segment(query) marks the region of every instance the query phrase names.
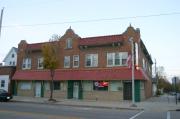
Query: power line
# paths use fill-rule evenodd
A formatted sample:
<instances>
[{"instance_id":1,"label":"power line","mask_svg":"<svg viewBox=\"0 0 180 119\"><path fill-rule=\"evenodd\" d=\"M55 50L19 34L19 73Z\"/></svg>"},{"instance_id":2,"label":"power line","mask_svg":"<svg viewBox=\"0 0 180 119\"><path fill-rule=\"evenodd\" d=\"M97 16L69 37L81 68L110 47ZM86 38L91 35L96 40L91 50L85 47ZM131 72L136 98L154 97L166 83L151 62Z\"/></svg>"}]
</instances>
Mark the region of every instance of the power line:
<instances>
[{"instance_id":1,"label":"power line","mask_svg":"<svg viewBox=\"0 0 180 119\"><path fill-rule=\"evenodd\" d=\"M149 15L135 16L124 17L110 18L95 19L85 20L77 20L73 21L61 22L47 23L39 24L41 23L36 24L18 25L10 25L2 26L3 28L16 27L27 27L42 26L52 25L63 24L68 24L81 23L96 22L107 21L122 20L128 19L143 18L158 17L163 16L176 15L180 15L180 12L170 12L172 13L168 13L154 14Z\"/></svg>"}]
</instances>

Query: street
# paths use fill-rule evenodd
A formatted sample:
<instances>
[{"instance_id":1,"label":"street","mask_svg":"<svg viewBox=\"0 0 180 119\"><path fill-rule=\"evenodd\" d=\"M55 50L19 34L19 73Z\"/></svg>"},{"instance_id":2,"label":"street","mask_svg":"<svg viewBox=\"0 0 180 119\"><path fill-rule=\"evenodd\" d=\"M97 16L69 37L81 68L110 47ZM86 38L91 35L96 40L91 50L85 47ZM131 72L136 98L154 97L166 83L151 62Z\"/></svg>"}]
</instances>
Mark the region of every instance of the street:
<instances>
[{"instance_id":1,"label":"street","mask_svg":"<svg viewBox=\"0 0 180 119\"><path fill-rule=\"evenodd\" d=\"M128 110L112 109L94 108L90 107L64 106L60 105L42 104L31 103L13 102L1 102L0 105L0 117L3 119L21 119L19 118L28 119L37 119L41 118L45 119L49 119L53 118L54 119L153 119L179 119L180 115L180 113L176 111L172 111L154 110Z\"/></svg>"},{"instance_id":2,"label":"street","mask_svg":"<svg viewBox=\"0 0 180 119\"><path fill-rule=\"evenodd\" d=\"M48 119L89 119L117 119L121 118L124 119L128 119L137 113L138 113L138 111L130 110L124 110L106 109L91 108L67 106L55 105L37 104L25 103L12 102L9 102L5 103L0 103L0 117L3 119L11 119L9 118L17 119L21 118L26 119L37 119L41 118Z\"/></svg>"}]
</instances>

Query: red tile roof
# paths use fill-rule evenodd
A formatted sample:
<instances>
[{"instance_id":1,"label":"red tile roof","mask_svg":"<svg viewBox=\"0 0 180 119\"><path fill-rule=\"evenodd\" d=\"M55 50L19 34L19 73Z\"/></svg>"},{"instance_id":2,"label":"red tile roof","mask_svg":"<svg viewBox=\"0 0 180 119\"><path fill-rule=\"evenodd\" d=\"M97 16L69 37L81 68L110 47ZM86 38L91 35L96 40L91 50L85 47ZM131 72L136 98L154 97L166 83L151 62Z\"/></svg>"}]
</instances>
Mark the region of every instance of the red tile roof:
<instances>
[{"instance_id":1,"label":"red tile roof","mask_svg":"<svg viewBox=\"0 0 180 119\"><path fill-rule=\"evenodd\" d=\"M108 68L109 69L105 68L107 69L102 69L82 70L62 69L57 69L55 73L55 79L53 80L131 80L131 70L128 68L118 68L114 69ZM13 80L51 80L50 74L48 70L36 71L38 70L24 70L20 71L16 71L15 75L13 76ZM141 71L137 70L135 70L135 79L144 80L145 80L145 78Z\"/></svg>"},{"instance_id":2,"label":"red tile roof","mask_svg":"<svg viewBox=\"0 0 180 119\"><path fill-rule=\"evenodd\" d=\"M81 38L79 41L79 45L99 45L111 43L117 42L121 42L124 38L124 36L122 35L110 35L108 36L101 36L93 37ZM27 44L27 48L30 49L37 50L41 49L42 45L43 44L47 42L41 42L43 43L39 43Z\"/></svg>"},{"instance_id":3,"label":"red tile roof","mask_svg":"<svg viewBox=\"0 0 180 119\"><path fill-rule=\"evenodd\" d=\"M105 36L91 37L84 38L80 39L79 44L80 45L97 45L111 43L115 42L119 42L123 40L124 39L123 35L108 35L110 36Z\"/></svg>"}]
</instances>

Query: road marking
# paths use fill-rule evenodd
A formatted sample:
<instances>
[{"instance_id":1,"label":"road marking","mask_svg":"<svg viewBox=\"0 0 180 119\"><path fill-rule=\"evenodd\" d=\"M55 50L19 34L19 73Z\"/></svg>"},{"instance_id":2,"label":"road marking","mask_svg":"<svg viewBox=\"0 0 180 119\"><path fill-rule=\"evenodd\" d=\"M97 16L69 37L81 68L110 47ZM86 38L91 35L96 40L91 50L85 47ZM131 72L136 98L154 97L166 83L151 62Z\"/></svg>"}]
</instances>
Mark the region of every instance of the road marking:
<instances>
[{"instance_id":1,"label":"road marking","mask_svg":"<svg viewBox=\"0 0 180 119\"><path fill-rule=\"evenodd\" d=\"M170 111L168 111L167 114L167 119L170 119Z\"/></svg>"},{"instance_id":2,"label":"road marking","mask_svg":"<svg viewBox=\"0 0 180 119\"><path fill-rule=\"evenodd\" d=\"M145 111L142 111L138 113L130 118L128 119L134 119L138 116L144 112Z\"/></svg>"}]
</instances>

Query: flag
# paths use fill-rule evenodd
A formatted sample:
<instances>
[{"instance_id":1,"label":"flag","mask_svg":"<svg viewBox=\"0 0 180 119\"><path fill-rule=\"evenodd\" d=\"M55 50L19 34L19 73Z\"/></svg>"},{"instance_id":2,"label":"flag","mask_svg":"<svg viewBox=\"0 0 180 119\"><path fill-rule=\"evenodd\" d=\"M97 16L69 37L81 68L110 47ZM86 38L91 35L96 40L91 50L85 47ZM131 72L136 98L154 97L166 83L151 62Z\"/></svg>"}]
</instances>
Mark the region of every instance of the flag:
<instances>
[{"instance_id":1,"label":"flag","mask_svg":"<svg viewBox=\"0 0 180 119\"><path fill-rule=\"evenodd\" d=\"M131 55L129 55L126 61L126 64L130 69L132 64Z\"/></svg>"}]
</instances>

